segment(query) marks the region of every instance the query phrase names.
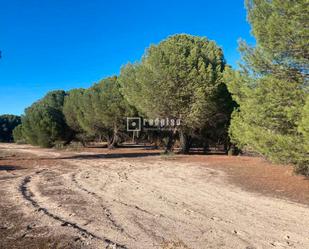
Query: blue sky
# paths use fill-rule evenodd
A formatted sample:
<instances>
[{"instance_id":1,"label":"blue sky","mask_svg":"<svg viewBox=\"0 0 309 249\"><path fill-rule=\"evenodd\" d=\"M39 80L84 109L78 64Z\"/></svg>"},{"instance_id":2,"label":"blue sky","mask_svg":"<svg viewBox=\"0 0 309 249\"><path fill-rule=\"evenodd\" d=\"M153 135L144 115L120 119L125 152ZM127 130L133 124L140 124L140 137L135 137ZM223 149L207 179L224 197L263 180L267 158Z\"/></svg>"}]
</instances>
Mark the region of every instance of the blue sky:
<instances>
[{"instance_id":1,"label":"blue sky","mask_svg":"<svg viewBox=\"0 0 309 249\"><path fill-rule=\"evenodd\" d=\"M250 35L250 27L246 20L246 13L243 0L224 0L220 1L206 0L108 0L9 0L0 0L0 48L2 55L0 62L0 113L22 114L24 109L36 100L44 96L47 91L58 89L68 90L73 88L88 87L95 82L107 76L118 74L121 66L129 61L133 62L140 59L146 48L152 43L156 43L170 35L178 33L185 33L206 37L217 42L223 49L228 63L235 67L237 62L240 58L237 48L237 39L242 38L250 43L254 43L254 39Z\"/></svg>"}]
</instances>

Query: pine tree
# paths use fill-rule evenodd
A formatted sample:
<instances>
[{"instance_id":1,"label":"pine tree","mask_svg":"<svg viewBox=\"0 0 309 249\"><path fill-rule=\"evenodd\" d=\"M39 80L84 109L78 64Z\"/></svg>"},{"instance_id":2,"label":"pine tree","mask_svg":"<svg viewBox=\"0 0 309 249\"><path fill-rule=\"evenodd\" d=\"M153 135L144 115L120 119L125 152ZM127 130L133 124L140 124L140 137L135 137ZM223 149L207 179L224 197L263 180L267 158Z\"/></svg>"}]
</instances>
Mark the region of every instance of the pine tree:
<instances>
[{"instance_id":1,"label":"pine tree","mask_svg":"<svg viewBox=\"0 0 309 249\"><path fill-rule=\"evenodd\" d=\"M34 145L38 145L44 147L52 147L56 141L67 141L71 139L72 133L71 129L67 125L62 111L63 107L64 100L66 93L61 90L59 91L53 91L46 94L45 97L36 102L29 107L25 110L25 114L22 118L22 132L23 136L27 142Z\"/></svg>"},{"instance_id":2,"label":"pine tree","mask_svg":"<svg viewBox=\"0 0 309 249\"><path fill-rule=\"evenodd\" d=\"M298 129L301 134L303 135L305 143L305 148L308 153L309 151L309 97L308 95L306 102L306 103L303 109L302 114L302 118L299 125Z\"/></svg>"},{"instance_id":3,"label":"pine tree","mask_svg":"<svg viewBox=\"0 0 309 249\"><path fill-rule=\"evenodd\" d=\"M76 97L82 100L81 103L72 103L78 105L73 108L73 113L69 113L71 108L68 102L65 108L66 117L72 116L76 117L78 126L89 134L103 138L108 142L108 148L114 148L120 140L119 136L125 129L125 125L126 117L131 115L132 108L123 97L120 91L120 87L116 77L114 76L102 80L83 92L82 96L78 97L78 92ZM76 110L77 115L74 115L74 110Z\"/></svg>"},{"instance_id":4,"label":"pine tree","mask_svg":"<svg viewBox=\"0 0 309 249\"><path fill-rule=\"evenodd\" d=\"M65 96L63 108L63 112L67 124L71 129L73 133L72 139L76 139L81 141L84 144L87 137L86 131L84 130L80 120L82 119L83 115L82 109L83 101L83 97L85 90L86 89L73 89L69 91L68 91L66 96Z\"/></svg>"},{"instance_id":5,"label":"pine tree","mask_svg":"<svg viewBox=\"0 0 309 249\"><path fill-rule=\"evenodd\" d=\"M24 143L26 142L24 138L22 124L20 124L14 128L13 133L14 142L19 143Z\"/></svg>"},{"instance_id":6,"label":"pine tree","mask_svg":"<svg viewBox=\"0 0 309 249\"><path fill-rule=\"evenodd\" d=\"M257 152L273 161L296 164L296 171L309 175L308 158L308 152L304 145L304 136L298 132L298 126L302 116L302 111L308 91L308 61L309 57L307 40L308 32L305 19L308 12L308 6L307 1L299 0L295 1L265 0L248 0L246 3L249 21L252 27L252 32L256 39L256 47L251 47L242 41L239 46L243 56L243 63L240 71L236 72L229 70L225 73L225 78L228 83L228 87L239 107L233 114L230 129L231 139L240 147L246 147Z\"/></svg>"},{"instance_id":7,"label":"pine tree","mask_svg":"<svg viewBox=\"0 0 309 249\"><path fill-rule=\"evenodd\" d=\"M188 145L186 140L195 132L202 129L206 124L211 122L217 118L218 110L218 105L214 97L217 93L219 86L223 84L222 77L222 73L226 63L222 51L214 42L204 38L183 34L171 36L157 45L150 46L139 63L129 64L122 68L119 80L121 84L123 94L129 103L135 106L142 116L150 118L168 118L170 119L181 118L181 126L178 130L184 143L183 150L188 150Z\"/></svg>"}]
</instances>

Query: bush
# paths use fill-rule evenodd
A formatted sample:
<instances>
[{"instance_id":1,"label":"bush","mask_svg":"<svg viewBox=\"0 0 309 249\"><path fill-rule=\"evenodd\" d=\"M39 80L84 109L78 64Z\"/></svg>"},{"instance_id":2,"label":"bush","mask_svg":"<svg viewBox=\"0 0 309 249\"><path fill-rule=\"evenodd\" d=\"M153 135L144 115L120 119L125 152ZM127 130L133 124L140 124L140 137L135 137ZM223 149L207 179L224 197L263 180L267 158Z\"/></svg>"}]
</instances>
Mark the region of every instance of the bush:
<instances>
[{"instance_id":1,"label":"bush","mask_svg":"<svg viewBox=\"0 0 309 249\"><path fill-rule=\"evenodd\" d=\"M62 91L55 91L49 93L41 100L35 103L31 106L25 110L25 114L22 118L22 130L23 136L27 142L33 145L38 145L42 147L50 147L54 146L56 141L68 141L72 136L72 132L67 125L61 107L63 106L64 92Z\"/></svg>"},{"instance_id":2,"label":"bush","mask_svg":"<svg viewBox=\"0 0 309 249\"><path fill-rule=\"evenodd\" d=\"M22 124L19 124L18 127L17 125L13 131L13 136L14 142L19 143L24 143L25 141L25 139L23 135L23 131Z\"/></svg>"}]
</instances>

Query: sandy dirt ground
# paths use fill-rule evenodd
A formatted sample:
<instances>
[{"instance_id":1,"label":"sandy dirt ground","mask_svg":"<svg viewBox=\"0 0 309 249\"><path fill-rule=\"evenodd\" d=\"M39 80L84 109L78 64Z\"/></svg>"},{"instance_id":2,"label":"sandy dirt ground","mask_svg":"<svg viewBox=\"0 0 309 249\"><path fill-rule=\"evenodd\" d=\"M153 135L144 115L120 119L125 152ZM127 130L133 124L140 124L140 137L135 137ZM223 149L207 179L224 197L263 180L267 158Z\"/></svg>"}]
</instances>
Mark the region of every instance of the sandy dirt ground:
<instances>
[{"instance_id":1,"label":"sandy dirt ground","mask_svg":"<svg viewBox=\"0 0 309 249\"><path fill-rule=\"evenodd\" d=\"M37 148L26 145L0 144L0 248L132 248L141 249L160 248L164 249L185 248L239 248L243 249L264 248L309 248L309 180L299 176L294 176L290 169L272 165L259 161L261 159L239 158L229 159L225 156L161 156L158 151L142 149L118 150L110 152L105 149L98 149L76 152L67 152Z\"/></svg>"}]
</instances>

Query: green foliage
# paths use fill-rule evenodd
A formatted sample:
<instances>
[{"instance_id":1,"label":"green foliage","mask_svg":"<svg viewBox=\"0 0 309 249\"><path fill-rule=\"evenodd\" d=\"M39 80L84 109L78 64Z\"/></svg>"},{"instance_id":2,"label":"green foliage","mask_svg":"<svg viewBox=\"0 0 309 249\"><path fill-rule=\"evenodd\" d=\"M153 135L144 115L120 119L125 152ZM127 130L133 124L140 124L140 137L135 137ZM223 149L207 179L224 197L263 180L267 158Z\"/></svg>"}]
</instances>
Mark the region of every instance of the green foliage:
<instances>
[{"instance_id":1,"label":"green foliage","mask_svg":"<svg viewBox=\"0 0 309 249\"><path fill-rule=\"evenodd\" d=\"M71 135L71 131L68 127L65 121L64 116L62 112L62 107L64 102L65 92L63 91L54 91L49 93L42 99L35 103L31 106L25 110L25 114L22 118L22 130L23 136L27 142L34 145L38 145L44 147L50 147L54 145L55 141L59 140L64 141L68 140Z\"/></svg>"},{"instance_id":2,"label":"green foliage","mask_svg":"<svg viewBox=\"0 0 309 249\"><path fill-rule=\"evenodd\" d=\"M24 136L23 133L23 129L22 124L20 124L14 128L13 133L14 142L18 143L22 143L25 142Z\"/></svg>"},{"instance_id":3,"label":"green foliage","mask_svg":"<svg viewBox=\"0 0 309 249\"><path fill-rule=\"evenodd\" d=\"M148 49L141 62L137 64L129 64L121 70L120 81L125 96L127 100L148 117L159 117L182 118L184 126L197 127L202 125L209 117L213 110L212 104L210 100L221 81L221 77L225 62L222 51L215 43L204 38L186 35L175 35L163 41L157 46L153 45Z\"/></svg>"},{"instance_id":4,"label":"green foliage","mask_svg":"<svg viewBox=\"0 0 309 249\"><path fill-rule=\"evenodd\" d=\"M81 119L83 114L82 111L83 99L83 95L85 91L84 89L73 89L68 92L64 99L63 112L64 113L66 122L71 129L76 133L83 133L84 131L81 125L79 120Z\"/></svg>"},{"instance_id":5,"label":"green foliage","mask_svg":"<svg viewBox=\"0 0 309 249\"><path fill-rule=\"evenodd\" d=\"M302 116L298 129L301 134L303 138L303 143L299 143L304 145L303 146L302 150L304 151L305 156L301 157L299 157L298 168L299 168L298 171L301 172L306 172L307 175L309 175L309 166L308 168L309 162L309 96L307 96L306 103L304 107L302 112Z\"/></svg>"},{"instance_id":6,"label":"green foliage","mask_svg":"<svg viewBox=\"0 0 309 249\"><path fill-rule=\"evenodd\" d=\"M306 142L307 153L308 151L309 153L309 96L307 96L306 103L302 111L302 117L299 126L299 132L302 133L303 136Z\"/></svg>"},{"instance_id":7,"label":"green foliage","mask_svg":"<svg viewBox=\"0 0 309 249\"><path fill-rule=\"evenodd\" d=\"M65 91L61 90L56 90L54 91L48 92L44 97L44 98L39 101L39 102L45 106L51 107L58 110L62 111L64 103L65 96L67 95Z\"/></svg>"},{"instance_id":8,"label":"green foliage","mask_svg":"<svg viewBox=\"0 0 309 249\"><path fill-rule=\"evenodd\" d=\"M66 98L65 103L64 112L68 123L75 131L84 131L88 134L105 138L111 145L115 144L120 132L125 129L126 116L131 116L133 111L133 110L123 97L120 91L120 87L116 77L109 77L92 86L92 87L83 91L75 90Z\"/></svg>"},{"instance_id":9,"label":"green foliage","mask_svg":"<svg viewBox=\"0 0 309 249\"><path fill-rule=\"evenodd\" d=\"M63 128L65 125L62 114L57 109L47 106L47 107L37 104L32 106L26 110L25 115L22 120L24 135L26 139L30 144L37 145L44 147L51 147L56 140L61 140L64 136L64 132Z\"/></svg>"},{"instance_id":10,"label":"green foliage","mask_svg":"<svg viewBox=\"0 0 309 249\"><path fill-rule=\"evenodd\" d=\"M308 46L304 46L304 35L307 31L302 27L305 10L305 1L282 1L252 0L247 2L248 17L252 27L252 31L256 38L257 44L255 48L249 46L244 42L240 42L240 50L243 55L244 62L241 71L235 72L229 69L225 74L225 80L234 99L240 106L233 112L230 130L231 139L240 147L248 148L275 162L294 163L298 172L309 174L308 157L308 151L305 146L305 132L299 134L299 130L307 130L303 127L306 122L303 109L308 90L306 74L308 70ZM298 128L300 121L302 125Z\"/></svg>"},{"instance_id":11,"label":"green foliage","mask_svg":"<svg viewBox=\"0 0 309 249\"><path fill-rule=\"evenodd\" d=\"M182 34L172 36L156 45L150 46L143 57L141 63L129 64L122 68L119 80L124 96L129 103L136 107L139 113L149 118L181 118L181 130L190 133L202 129L206 126L210 127L212 123L215 123L219 113L224 114L228 113L224 121L229 119L229 111L224 110L224 100L231 103L231 99L222 80L222 75L225 65L225 61L222 50L212 41L204 38ZM220 98L227 97L222 101L217 98L220 91Z\"/></svg>"},{"instance_id":12,"label":"green foliage","mask_svg":"<svg viewBox=\"0 0 309 249\"><path fill-rule=\"evenodd\" d=\"M92 95L93 105L95 112L97 118L104 127L108 129L115 129L119 130L124 128L125 120L126 116L129 115L130 110L128 104L125 100L120 92L120 87L116 77L111 77L101 81L93 86L90 90L90 94Z\"/></svg>"},{"instance_id":13,"label":"green foliage","mask_svg":"<svg viewBox=\"0 0 309 249\"><path fill-rule=\"evenodd\" d=\"M308 70L308 57L309 53L308 38L309 33L308 26L308 16L309 6L307 0L284 1L280 0L274 0L270 1L266 0L246 0L246 5L248 12L248 19L252 26L252 34L256 37L258 45L256 49L261 49L264 58L264 62L268 59L267 63L257 63L262 61L249 59L254 65L253 68L258 64L260 69L264 71L274 70L278 73L283 70L278 65L287 67L290 72L292 68L298 71L303 69L305 66Z\"/></svg>"},{"instance_id":14,"label":"green foliage","mask_svg":"<svg viewBox=\"0 0 309 249\"><path fill-rule=\"evenodd\" d=\"M21 123L21 119L19 116L11 115L0 115L0 142L12 142L13 140L13 135L12 133L15 127L19 125Z\"/></svg>"}]
</instances>

